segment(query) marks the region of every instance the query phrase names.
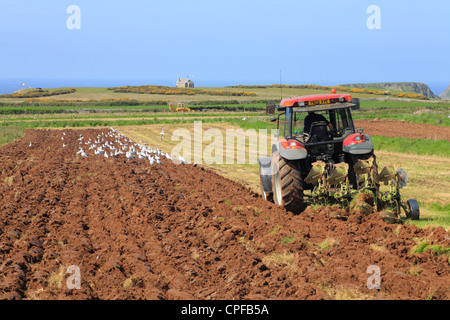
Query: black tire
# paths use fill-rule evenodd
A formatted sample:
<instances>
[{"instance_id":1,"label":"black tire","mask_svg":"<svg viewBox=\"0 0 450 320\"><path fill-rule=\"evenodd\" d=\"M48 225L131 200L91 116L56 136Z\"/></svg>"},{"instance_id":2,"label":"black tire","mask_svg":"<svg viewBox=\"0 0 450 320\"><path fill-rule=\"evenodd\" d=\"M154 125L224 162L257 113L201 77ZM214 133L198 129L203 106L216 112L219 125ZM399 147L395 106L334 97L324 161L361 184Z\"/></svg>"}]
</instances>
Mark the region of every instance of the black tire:
<instances>
[{"instance_id":1,"label":"black tire","mask_svg":"<svg viewBox=\"0 0 450 320\"><path fill-rule=\"evenodd\" d=\"M419 207L417 200L413 199L409 199L406 203L407 211L407 218L409 218L413 220L419 220L420 216L420 212Z\"/></svg>"},{"instance_id":2,"label":"black tire","mask_svg":"<svg viewBox=\"0 0 450 320\"><path fill-rule=\"evenodd\" d=\"M272 156L272 179L273 199L275 204L282 206L287 210L295 214L302 212L304 209L303 193L301 172L299 163L295 161L290 161L285 159L279 155L278 151L275 151Z\"/></svg>"}]
</instances>

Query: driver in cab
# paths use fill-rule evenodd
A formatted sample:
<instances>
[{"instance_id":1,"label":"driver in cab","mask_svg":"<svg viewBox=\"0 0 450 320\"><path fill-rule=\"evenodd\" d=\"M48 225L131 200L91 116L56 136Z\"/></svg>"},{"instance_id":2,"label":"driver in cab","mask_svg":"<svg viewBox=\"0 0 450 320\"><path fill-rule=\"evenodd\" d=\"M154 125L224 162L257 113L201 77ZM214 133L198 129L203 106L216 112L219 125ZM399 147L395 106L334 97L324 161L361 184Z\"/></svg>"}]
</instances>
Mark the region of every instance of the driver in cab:
<instances>
[{"instance_id":1,"label":"driver in cab","mask_svg":"<svg viewBox=\"0 0 450 320\"><path fill-rule=\"evenodd\" d=\"M313 111L308 111L308 115L305 117L304 122L304 132L309 134L310 132L311 127L312 123L317 122L324 121L332 133L333 131L333 126L323 115L319 114L317 114Z\"/></svg>"}]
</instances>

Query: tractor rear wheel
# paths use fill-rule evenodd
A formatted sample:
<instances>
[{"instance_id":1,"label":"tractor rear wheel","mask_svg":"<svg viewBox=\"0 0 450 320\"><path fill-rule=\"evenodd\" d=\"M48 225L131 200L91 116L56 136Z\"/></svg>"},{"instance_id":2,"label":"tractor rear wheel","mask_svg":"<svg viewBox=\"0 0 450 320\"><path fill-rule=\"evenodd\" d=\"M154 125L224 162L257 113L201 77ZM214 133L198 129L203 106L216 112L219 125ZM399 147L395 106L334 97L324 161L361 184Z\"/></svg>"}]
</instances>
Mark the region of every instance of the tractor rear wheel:
<instances>
[{"instance_id":1,"label":"tractor rear wheel","mask_svg":"<svg viewBox=\"0 0 450 320\"><path fill-rule=\"evenodd\" d=\"M278 151L275 151L272 156L272 179L273 199L276 204L282 206L287 210L293 213L299 213L304 210L303 192L301 172L299 163L295 161L289 161L280 156Z\"/></svg>"}]
</instances>

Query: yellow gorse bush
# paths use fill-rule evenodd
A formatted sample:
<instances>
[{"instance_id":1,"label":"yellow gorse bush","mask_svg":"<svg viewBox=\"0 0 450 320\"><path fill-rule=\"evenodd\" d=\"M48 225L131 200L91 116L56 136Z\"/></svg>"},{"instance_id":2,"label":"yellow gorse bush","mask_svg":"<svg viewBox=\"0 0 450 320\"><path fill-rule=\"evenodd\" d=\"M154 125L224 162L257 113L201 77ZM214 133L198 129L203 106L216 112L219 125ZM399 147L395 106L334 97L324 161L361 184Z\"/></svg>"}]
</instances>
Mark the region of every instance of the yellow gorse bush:
<instances>
[{"instance_id":1,"label":"yellow gorse bush","mask_svg":"<svg viewBox=\"0 0 450 320\"><path fill-rule=\"evenodd\" d=\"M25 99L24 102L90 102L103 101L107 102L122 101L128 101L133 100L128 98L109 99L103 98L98 100L94 99L88 99L84 100L76 99L52 99L34 98L28 98L30 99Z\"/></svg>"},{"instance_id":2,"label":"yellow gorse bush","mask_svg":"<svg viewBox=\"0 0 450 320\"><path fill-rule=\"evenodd\" d=\"M66 89L49 90L39 89L27 89L26 91L22 92L15 92L11 94L6 94L0 95L0 98L34 98L50 96L66 94L68 94L76 92L76 88L68 88Z\"/></svg>"},{"instance_id":3,"label":"yellow gorse bush","mask_svg":"<svg viewBox=\"0 0 450 320\"><path fill-rule=\"evenodd\" d=\"M126 93L149 94L177 95L195 95L200 94L222 96L256 96L256 94L252 92L242 92L228 91L220 90L222 91L214 90L208 90L198 89L194 90L191 88L176 88L164 86L159 86L145 85L143 86L134 86L112 87L108 88L108 89L118 93Z\"/></svg>"},{"instance_id":4,"label":"yellow gorse bush","mask_svg":"<svg viewBox=\"0 0 450 320\"><path fill-rule=\"evenodd\" d=\"M335 89L338 91L344 92L359 93L381 95L387 95L395 97L418 99L428 100L429 98L424 95L420 94L410 93L395 93L378 90L367 89L363 88L351 88L343 86L337 86L333 87L329 86L309 85L286 85L275 84L271 85L243 85L231 86L231 88L248 88L252 89L261 88L287 88L304 89L327 90Z\"/></svg>"}]
</instances>

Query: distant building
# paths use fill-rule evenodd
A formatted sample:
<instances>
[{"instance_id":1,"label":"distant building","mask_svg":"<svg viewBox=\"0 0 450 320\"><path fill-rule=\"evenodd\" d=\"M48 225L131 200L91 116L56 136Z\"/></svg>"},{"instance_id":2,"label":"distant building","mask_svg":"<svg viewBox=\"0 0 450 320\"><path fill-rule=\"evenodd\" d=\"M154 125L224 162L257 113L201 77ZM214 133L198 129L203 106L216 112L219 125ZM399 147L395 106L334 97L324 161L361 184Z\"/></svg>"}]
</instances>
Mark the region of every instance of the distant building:
<instances>
[{"instance_id":1,"label":"distant building","mask_svg":"<svg viewBox=\"0 0 450 320\"><path fill-rule=\"evenodd\" d=\"M179 78L177 82L176 87L181 88L193 88L194 86L194 82L192 80L188 79L181 79Z\"/></svg>"}]
</instances>

